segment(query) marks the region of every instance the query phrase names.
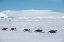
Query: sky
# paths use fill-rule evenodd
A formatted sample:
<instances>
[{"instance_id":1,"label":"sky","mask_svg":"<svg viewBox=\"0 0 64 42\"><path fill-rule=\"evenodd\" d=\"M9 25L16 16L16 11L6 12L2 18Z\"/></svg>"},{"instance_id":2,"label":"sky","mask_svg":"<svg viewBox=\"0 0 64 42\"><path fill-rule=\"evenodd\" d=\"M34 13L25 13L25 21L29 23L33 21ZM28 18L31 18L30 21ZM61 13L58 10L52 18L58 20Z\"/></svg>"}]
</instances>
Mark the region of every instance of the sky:
<instances>
[{"instance_id":1,"label":"sky","mask_svg":"<svg viewBox=\"0 0 64 42\"><path fill-rule=\"evenodd\" d=\"M7 10L18 10L16 11L21 10L28 10L32 9L37 10L52 10L58 12L64 12L64 0L0 0L0 12Z\"/></svg>"}]
</instances>

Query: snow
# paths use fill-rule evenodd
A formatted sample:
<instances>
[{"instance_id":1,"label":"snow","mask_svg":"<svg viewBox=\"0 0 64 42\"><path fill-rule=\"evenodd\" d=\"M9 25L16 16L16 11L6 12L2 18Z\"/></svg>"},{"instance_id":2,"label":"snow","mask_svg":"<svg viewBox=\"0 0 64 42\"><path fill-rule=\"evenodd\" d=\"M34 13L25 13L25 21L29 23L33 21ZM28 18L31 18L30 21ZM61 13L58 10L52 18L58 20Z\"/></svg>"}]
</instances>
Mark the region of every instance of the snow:
<instances>
[{"instance_id":1,"label":"snow","mask_svg":"<svg viewBox=\"0 0 64 42\"><path fill-rule=\"evenodd\" d=\"M64 19L43 19L38 21L36 20L36 21L26 21L26 20L21 21L22 19L19 19L17 18L17 19L10 19L14 21L8 21L9 19L2 19L0 20L0 42L64 42L64 33L63 32L64 32ZM53 30L54 29L54 30L57 29L58 30L57 33L53 34L48 33L49 30ZM44 33L35 33L34 30L36 30L36 29L42 29ZM24 28L28 28L31 29L31 32L23 32L23 30ZM10 28L15 27L17 28L17 31L10 31ZM3 27L7 27L8 29L7 31L3 31L1 30ZM17 21L16 20L17 20ZM36 21L37 21L37 22Z\"/></svg>"},{"instance_id":2,"label":"snow","mask_svg":"<svg viewBox=\"0 0 64 42\"><path fill-rule=\"evenodd\" d=\"M2 17L7 18L9 17L5 14L1 12L0 15L0 19Z\"/></svg>"},{"instance_id":3,"label":"snow","mask_svg":"<svg viewBox=\"0 0 64 42\"><path fill-rule=\"evenodd\" d=\"M58 12L51 10L37 10L33 9L30 9L26 10L17 10L19 11L13 10L6 10L2 12L9 16L11 16L18 17L16 16L25 17L41 17L48 18L46 17L50 18L61 17L63 17L64 16L64 12Z\"/></svg>"},{"instance_id":4,"label":"snow","mask_svg":"<svg viewBox=\"0 0 64 42\"><path fill-rule=\"evenodd\" d=\"M21 30L22 31L17 30L19 31L1 31L1 33L0 37L2 41L0 42L63 42L63 38L64 40L63 35L63 34L60 33L60 30L55 34L44 33L40 33L28 32L24 32Z\"/></svg>"}]
</instances>

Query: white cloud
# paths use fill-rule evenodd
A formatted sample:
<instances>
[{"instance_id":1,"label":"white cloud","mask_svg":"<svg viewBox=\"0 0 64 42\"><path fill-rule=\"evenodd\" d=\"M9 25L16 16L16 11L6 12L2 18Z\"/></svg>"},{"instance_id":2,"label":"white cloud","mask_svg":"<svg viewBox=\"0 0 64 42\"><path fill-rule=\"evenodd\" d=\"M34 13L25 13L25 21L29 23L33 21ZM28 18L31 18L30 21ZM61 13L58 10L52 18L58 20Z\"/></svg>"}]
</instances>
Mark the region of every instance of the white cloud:
<instances>
[{"instance_id":1,"label":"white cloud","mask_svg":"<svg viewBox=\"0 0 64 42\"><path fill-rule=\"evenodd\" d=\"M11 10L8 10L1 12L4 13L8 15L9 16L16 16L29 17L60 17L64 16L64 13L60 12L56 12L52 10L23 10L17 11Z\"/></svg>"}]
</instances>

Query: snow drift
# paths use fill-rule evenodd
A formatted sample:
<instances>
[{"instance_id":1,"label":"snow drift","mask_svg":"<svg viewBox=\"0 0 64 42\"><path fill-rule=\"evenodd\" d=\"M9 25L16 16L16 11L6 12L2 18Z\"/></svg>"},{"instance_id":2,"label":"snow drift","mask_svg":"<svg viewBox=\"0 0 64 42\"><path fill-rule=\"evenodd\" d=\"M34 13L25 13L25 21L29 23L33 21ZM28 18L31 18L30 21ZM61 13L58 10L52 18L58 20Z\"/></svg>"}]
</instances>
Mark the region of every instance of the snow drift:
<instances>
[{"instance_id":1,"label":"snow drift","mask_svg":"<svg viewBox=\"0 0 64 42\"><path fill-rule=\"evenodd\" d=\"M13 10L6 10L2 12L6 14L9 16L15 16L28 17L50 17L48 16L53 17L63 17L64 15L64 13L62 12L56 12L52 10L35 10L31 9L33 10L21 10L17 11Z\"/></svg>"},{"instance_id":2,"label":"snow drift","mask_svg":"<svg viewBox=\"0 0 64 42\"><path fill-rule=\"evenodd\" d=\"M0 13L0 18L8 18L8 16L6 14L2 13Z\"/></svg>"}]
</instances>

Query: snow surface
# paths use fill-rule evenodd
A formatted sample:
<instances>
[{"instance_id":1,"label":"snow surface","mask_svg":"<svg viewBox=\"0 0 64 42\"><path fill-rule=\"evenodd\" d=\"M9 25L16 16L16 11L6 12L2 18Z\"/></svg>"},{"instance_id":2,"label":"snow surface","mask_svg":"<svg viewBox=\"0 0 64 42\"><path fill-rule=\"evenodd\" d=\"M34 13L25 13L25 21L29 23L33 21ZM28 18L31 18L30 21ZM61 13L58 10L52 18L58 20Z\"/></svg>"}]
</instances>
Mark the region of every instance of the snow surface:
<instances>
[{"instance_id":1,"label":"snow surface","mask_svg":"<svg viewBox=\"0 0 64 42\"><path fill-rule=\"evenodd\" d=\"M2 17L7 18L9 17L5 14L1 12L0 15L0 19Z\"/></svg>"},{"instance_id":2,"label":"snow surface","mask_svg":"<svg viewBox=\"0 0 64 42\"><path fill-rule=\"evenodd\" d=\"M0 21L0 42L64 42L64 32L63 34L64 30L64 19L42 19L38 21L27 21L23 19L1 19ZM57 29L58 30L57 33L53 34L48 33L49 30L52 30L53 28L54 30ZM36 33L33 31L37 29L42 29L44 33ZM25 28L30 28L31 30L31 32L23 32L24 27ZM17 29L17 31L10 31L10 27L11 29L12 27L16 27ZM1 30L3 27L7 27L9 29L7 31L3 31ZM8 21L8 20L12 20L13 21ZM19 20L17 21L14 20Z\"/></svg>"},{"instance_id":3,"label":"snow surface","mask_svg":"<svg viewBox=\"0 0 64 42\"><path fill-rule=\"evenodd\" d=\"M35 10L35 9L28 9L28 10L18 10L17 12L16 10L5 10L5 11L2 11L2 13L5 13L6 15L8 15L8 16L13 16L13 17L21 16L21 17L46 17L46 18L49 17L50 18L50 17L53 18L53 17L61 17L62 18L64 16L64 12L57 12L52 10ZM49 17L49 16L51 16Z\"/></svg>"}]
</instances>

